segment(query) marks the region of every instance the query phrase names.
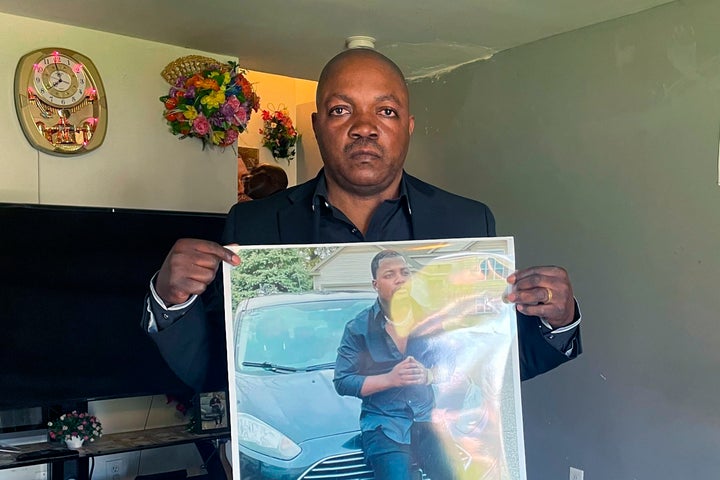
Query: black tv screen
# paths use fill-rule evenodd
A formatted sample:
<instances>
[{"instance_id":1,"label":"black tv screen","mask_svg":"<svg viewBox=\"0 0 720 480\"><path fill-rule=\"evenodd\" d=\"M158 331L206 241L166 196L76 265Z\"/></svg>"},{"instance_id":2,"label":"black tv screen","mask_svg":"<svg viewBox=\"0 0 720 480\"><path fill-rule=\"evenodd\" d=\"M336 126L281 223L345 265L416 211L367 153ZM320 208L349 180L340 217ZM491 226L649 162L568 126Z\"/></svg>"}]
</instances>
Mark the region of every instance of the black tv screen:
<instances>
[{"instance_id":1,"label":"black tv screen","mask_svg":"<svg viewBox=\"0 0 720 480\"><path fill-rule=\"evenodd\" d=\"M74 401L156 394L186 394L189 390L167 367L152 341L140 328L143 301L151 277L159 268L172 245L178 238L189 237L219 241L225 215L141 210L0 204L0 409L52 405Z\"/></svg>"}]
</instances>

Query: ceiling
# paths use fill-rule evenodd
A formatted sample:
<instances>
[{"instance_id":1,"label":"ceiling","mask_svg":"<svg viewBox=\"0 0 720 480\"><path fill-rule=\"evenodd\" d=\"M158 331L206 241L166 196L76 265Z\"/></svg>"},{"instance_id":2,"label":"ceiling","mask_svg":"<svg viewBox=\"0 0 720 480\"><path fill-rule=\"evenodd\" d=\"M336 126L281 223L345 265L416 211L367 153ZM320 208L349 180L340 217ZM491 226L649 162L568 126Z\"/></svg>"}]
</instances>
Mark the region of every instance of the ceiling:
<instances>
[{"instance_id":1,"label":"ceiling","mask_svg":"<svg viewBox=\"0 0 720 480\"><path fill-rule=\"evenodd\" d=\"M352 35L375 36L377 49L394 59L411 79L436 74L466 63L488 58L500 51L551 36L652 8L672 0L348 0L204 0L0 0L0 12L109 32L237 57L243 68L315 80L324 63L343 48L345 38Z\"/></svg>"}]
</instances>

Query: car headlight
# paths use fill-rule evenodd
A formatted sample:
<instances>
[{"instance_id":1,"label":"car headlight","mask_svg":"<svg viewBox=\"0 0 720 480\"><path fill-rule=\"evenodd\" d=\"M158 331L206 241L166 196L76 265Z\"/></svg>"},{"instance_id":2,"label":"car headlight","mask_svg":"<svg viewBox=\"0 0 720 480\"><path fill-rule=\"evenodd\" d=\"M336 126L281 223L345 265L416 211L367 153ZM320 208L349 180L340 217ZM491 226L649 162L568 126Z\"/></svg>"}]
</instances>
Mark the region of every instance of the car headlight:
<instances>
[{"instance_id":1,"label":"car headlight","mask_svg":"<svg viewBox=\"0 0 720 480\"><path fill-rule=\"evenodd\" d=\"M301 452L301 448L286 436L267 424L248 414L238 413L238 439L239 443L246 447L272 457L284 460L289 460L295 457Z\"/></svg>"}]
</instances>

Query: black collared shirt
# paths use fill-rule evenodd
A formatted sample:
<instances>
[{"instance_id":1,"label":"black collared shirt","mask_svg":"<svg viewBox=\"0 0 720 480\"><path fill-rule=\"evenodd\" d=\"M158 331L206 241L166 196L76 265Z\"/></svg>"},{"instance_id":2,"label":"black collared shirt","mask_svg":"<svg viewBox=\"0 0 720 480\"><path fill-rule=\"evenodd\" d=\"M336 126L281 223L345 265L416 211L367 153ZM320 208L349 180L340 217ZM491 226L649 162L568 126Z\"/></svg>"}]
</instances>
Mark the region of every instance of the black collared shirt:
<instances>
[{"instance_id":1,"label":"black collared shirt","mask_svg":"<svg viewBox=\"0 0 720 480\"><path fill-rule=\"evenodd\" d=\"M313 213L315 218L314 243L340 243L369 241L367 242L413 240L411 217L411 212L404 175L400 184L400 194L397 199L387 200L378 206L371 218L367 231L364 235L347 217L344 213L329 203L327 191L327 184L323 174L317 184L313 197Z\"/></svg>"}]
</instances>

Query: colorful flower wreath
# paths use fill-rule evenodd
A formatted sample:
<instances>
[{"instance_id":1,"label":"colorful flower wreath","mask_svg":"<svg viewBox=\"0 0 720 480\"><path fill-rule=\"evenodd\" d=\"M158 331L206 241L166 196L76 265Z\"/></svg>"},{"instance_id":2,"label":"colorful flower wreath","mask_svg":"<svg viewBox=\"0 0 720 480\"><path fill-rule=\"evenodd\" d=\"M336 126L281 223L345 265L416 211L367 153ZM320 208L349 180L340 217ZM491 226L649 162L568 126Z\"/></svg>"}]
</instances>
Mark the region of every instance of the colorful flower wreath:
<instances>
[{"instance_id":1,"label":"colorful flower wreath","mask_svg":"<svg viewBox=\"0 0 720 480\"><path fill-rule=\"evenodd\" d=\"M267 110L262 110L262 117L265 127L258 132L263 135L263 146L270 149L275 159L287 159L288 163L295 157L295 146L298 138L298 134L294 127L288 111L285 108L271 112Z\"/></svg>"},{"instance_id":2,"label":"colorful flower wreath","mask_svg":"<svg viewBox=\"0 0 720 480\"><path fill-rule=\"evenodd\" d=\"M165 107L164 116L173 135L179 135L181 139L188 137L199 138L203 143L203 150L206 145L225 147L235 144L239 134L245 130L253 110L257 112L259 108L259 98L255 92L252 85L244 76L245 72L232 61L227 64L209 63L213 59L205 59L205 62L187 62L178 66L171 63L162 74L172 85L167 95L160 97ZM194 67L200 69L191 75L188 71Z\"/></svg>"}]
</instances>

